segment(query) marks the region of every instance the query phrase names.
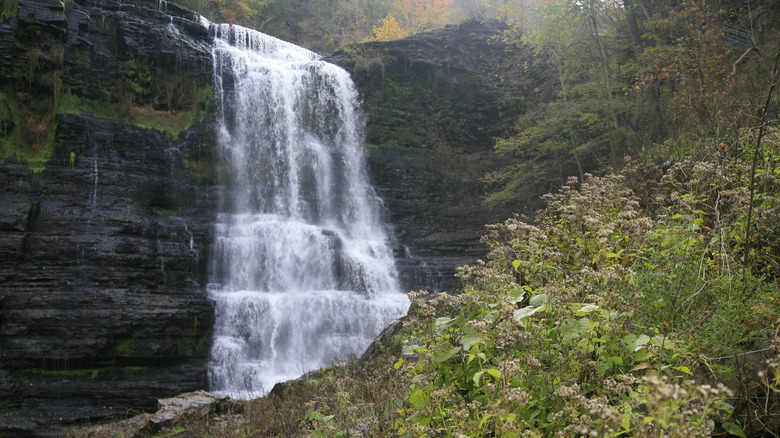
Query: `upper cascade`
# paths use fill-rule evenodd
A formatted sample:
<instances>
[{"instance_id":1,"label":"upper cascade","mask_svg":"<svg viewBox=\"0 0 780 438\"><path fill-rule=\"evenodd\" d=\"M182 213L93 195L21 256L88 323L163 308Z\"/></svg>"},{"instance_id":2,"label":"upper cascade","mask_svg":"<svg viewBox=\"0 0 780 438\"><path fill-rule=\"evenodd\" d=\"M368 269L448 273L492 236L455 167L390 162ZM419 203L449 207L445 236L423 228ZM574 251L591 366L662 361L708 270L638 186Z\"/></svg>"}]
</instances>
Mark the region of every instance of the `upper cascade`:
<instances>
[{"instance_id":1,"label":"upper cascade","mask_svg":"<svg viewBox=\"0 0 780 438\"><path fill-rule=\"evenodd\" d=\"M321 60L315 53L252 30L233 25L212 25L215 93L218 107L218 142L221 149L226 189L212 247L211 294L216 303L216 322L210 374L212 389L236 396L252 396L269 390L276 383L362 352L385 325L404 314L410 302L400 291L388 234L380 219L381 203L368 181L363 148L364 129L355 88L345 70Z\"/></svg>"},{"instance_id":2,"label":"upper cascade","mask_svg":"<svg viewBox=\"0 0 780 438\"><path fill-rule=\"evenodd\" d=\"M296 45L262 33L254 30L231 24L212 24L210 28L213 30L217 48L225 49L231 47L237 50L250 52L276 59L283 59L291 61L312 61L321 57L318 54Z\"/></svg>"}]
</instances>

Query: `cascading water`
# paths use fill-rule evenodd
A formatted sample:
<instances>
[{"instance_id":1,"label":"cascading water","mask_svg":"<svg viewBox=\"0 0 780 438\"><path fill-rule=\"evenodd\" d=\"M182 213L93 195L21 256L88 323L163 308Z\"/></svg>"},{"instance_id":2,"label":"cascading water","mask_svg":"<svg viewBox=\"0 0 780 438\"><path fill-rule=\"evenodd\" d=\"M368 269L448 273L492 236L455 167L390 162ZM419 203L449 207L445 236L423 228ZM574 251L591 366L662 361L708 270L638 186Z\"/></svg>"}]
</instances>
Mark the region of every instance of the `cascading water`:
<instances>
[{"instance_id":1,"label":"cascading water","mask_svg":"<svg viewBox=\"0 0 780 438\"><path fill-rule=\"evenodd\" d=\"M367 179L362 148L363 128L354 87L346 71L323 61L312 52L255 31L232 25L212 25L215 89L218 108L218 141L222 149L226 188L216 227L216 239L212 247L212 283L209 290L216 304L216 323L209 371L212 390L244 398L268 392L274 384L361 353L385 325L404 314L410 302L399 289L392 253L379 215L380 203Z\"/></svg>"}]
</instances>

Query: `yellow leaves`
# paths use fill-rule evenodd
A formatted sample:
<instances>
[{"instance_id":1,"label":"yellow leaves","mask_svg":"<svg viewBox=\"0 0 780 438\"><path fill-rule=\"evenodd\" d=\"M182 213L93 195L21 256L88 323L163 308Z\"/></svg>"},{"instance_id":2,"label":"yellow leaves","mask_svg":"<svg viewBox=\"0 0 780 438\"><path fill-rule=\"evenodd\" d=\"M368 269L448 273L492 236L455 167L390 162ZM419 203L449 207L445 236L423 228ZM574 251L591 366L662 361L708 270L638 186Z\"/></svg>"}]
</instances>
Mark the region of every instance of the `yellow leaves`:
<instances>
[{"instance_id":1,"label":"yellow leaves","mask_svg":"<svg viewBox=\"0 0 780 438\"><path fill-rule=\"evenodd\" d=\"M387 41L402 38L426 29L437 27L451 22L453 0L392 0L391 7L392 13L388 13L386 17L381 20L381 25L373 27L374 36L368 40Z\"/></svg>"},{"instance_id":2,"label":"yellow leaves","mask_svg":"<svg viewBox=\"0 0 780 438\"><path fill-rule=\"evenodd\" d=\"M430 28L448 23L450 10L453 4L453 0L394 0L392 4L395 10L397 10L403 24L412 33L418 32L426 28Z\"/></svg>"},{"instance_id":3,"label":"yellow leaves","mask_svg":"<svg viewBox=\"0 0 780 438\"><path fill-rule=\"evenodd\" d=\"M388 14L385 18L381 20L382 24L380 27L373 26L374 37L370 40L381 41L388 41L402 38L408 36L409 34L408 30L398 22L394 15Z\"/></svg>"}]
</instances>

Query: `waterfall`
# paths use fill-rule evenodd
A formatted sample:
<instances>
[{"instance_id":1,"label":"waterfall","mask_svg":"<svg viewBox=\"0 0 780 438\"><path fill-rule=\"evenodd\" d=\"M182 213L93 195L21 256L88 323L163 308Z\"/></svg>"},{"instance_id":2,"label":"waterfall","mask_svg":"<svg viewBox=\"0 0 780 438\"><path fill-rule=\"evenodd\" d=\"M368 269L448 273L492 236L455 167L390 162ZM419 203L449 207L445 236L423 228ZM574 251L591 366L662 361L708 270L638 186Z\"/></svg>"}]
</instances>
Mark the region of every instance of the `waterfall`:
<instances>
[{"instance_id":1,"label":"waterfall","mask_svg":"<svg viewBox=\"0 0 780 438\"><path fill-rule=\"evenodd\" d=\"M385 325L404 314L410 302L401 292L386 230L380 219L381 203L368 182L363 153L363 125L355 87L345 71L321 60L315 53L252 30L232 25L212 25L215 94L218 111L218 142L221 148L225 188L211 252L212 263L209 290L215 303L216 319L209 371L211 390L247 398L269 391L274 384L361 353Z\"/></svg>"}]
</instances>

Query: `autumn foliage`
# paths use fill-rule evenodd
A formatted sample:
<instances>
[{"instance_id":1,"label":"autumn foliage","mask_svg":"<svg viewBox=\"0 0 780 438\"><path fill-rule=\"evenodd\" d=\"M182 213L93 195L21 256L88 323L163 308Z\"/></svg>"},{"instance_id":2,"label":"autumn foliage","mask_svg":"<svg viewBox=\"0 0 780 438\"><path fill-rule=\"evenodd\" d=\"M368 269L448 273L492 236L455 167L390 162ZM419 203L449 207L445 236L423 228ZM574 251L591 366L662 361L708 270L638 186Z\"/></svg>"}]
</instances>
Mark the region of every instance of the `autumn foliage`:
<instances>
[{"instance_id":1,"label":"autumn foliage","mask_svg":"<svg viewBox=\"0 0 780 438\"><path fill-rule=\"evenodd\" d=\"M370 40L383 41L387 41L399 39L408 36L409 32L406 27L402 26L392 14L389 14L381 20L381 26L373 26L374 37Z\"/></svg>"},{"instance_id":2,"label":"autumn foliage","mask_svg":"<svg viewBox=\"0 0 780 438\"><path fill-rule=\"evenodd\" d=\"M450 16L452 11L453 0L394 0L391 4L391 8L399 18L391 13L381 20L381 26L373 26L374 36L371 40L387 41L401 38L430 28L439 27L451 22Z\"/></svg>"}]
</instances>

